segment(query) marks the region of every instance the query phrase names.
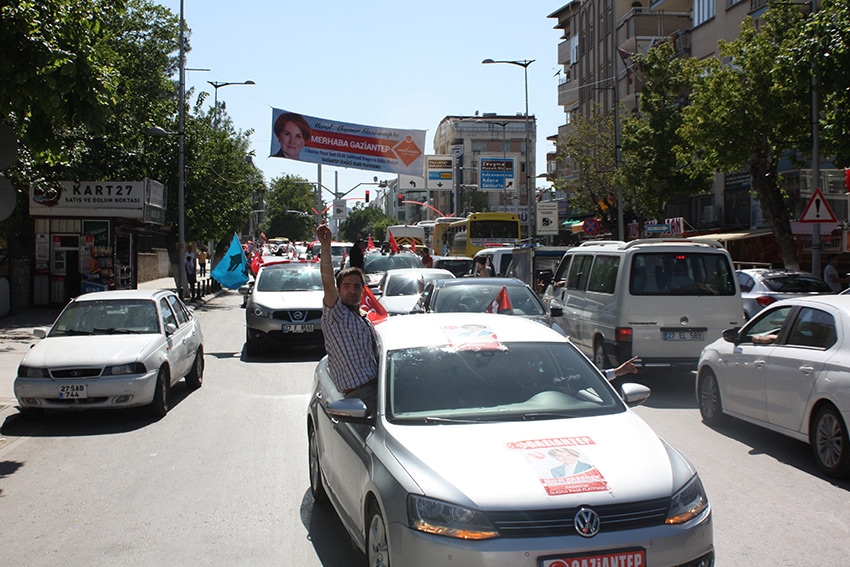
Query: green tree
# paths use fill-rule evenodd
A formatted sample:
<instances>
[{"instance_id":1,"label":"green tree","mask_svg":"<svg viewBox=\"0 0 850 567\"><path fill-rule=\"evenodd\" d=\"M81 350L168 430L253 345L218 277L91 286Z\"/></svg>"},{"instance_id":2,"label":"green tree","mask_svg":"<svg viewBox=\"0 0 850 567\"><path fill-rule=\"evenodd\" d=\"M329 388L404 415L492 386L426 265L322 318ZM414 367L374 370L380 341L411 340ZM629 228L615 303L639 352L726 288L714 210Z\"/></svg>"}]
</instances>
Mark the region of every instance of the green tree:
<instances>
[{"instance_id":1,"label":"green tree","mask_svg":"<svg viewBox=\"0 0 850 567\"><path fill-rule=\"evenodd\" d=\"M792 211L780 186L777 169L779 161L801 146L809 143L809 75L806 68L792 59L793 47L802 33L802 15L796 7L772 1L758 29L750 18L744 21L739 38L729 43L720 42L720 57L702 61L690 99L690 105L683 110L683 122L679 132L692 146L687 154L679 157L686 163L702 161L717 171L748 171L763 213L775 234L785 266L789 268L799 268L796 243L790 227L790 215ZM722 64L720 59L729 59L729 64Z\"/></svg>"},{"instance_id":2,"label":"green tree","mask_svg":"<svg viewBox=\"0 0 850 567\"><path fill-rule=\"evenodd\" d=\"M314 201L313 189L308 181L300 176L287 174L272 180L265 198L267 205L267 213L263 228L267 237L288 237L290 241L313 240L313 216L310 212Z\"/></svg>"},{"instance_id":3,"label":"green tree","mask_svg":"<svg viewBox=\"0 0 850 567\"><path fill-rule=\"evenodd\" d=\"M640 70L644 85L641 91L640 106L622 121L621 145L622 149L620 167L616 182L623 187L628 204L640 218L663 218L667 202L675 195L694 195L710 190L714 172L704 162L691 160L685 165L676 156L692 157L694 152L678 131L682 123L682 111L687 103L687 95L693 81L690 60L675 57L672 45L665 41L652 48L645 57L635 56L636 65Z\"/></svg>"},{"instance_id":4,"label":"green tree","mask_svg":"<svg viewBox=\"0 0 850 567\"><path fill-rule=\"evenodd\" d=\"M396 218L388 216L379 209L371 206L366 206L363 202L358 202L348 214L348 218L341 223L339 238L346 241L355 241L359 237L365 240L371 234L375 240L383 240L386 233L386 227L398 223Z\"/></svg>"},{"instance_id":5,"label":"green tree","mask_svg":"<svg viewBox=\"0 0 850 567\"><path fill-rule=\"evenodd\" d=\"M574 120L568 136L558 146L558 160L570 163L578 173L577 177L555 180L554 186L557 190L564 191L570 195L570 205L578 210L592 212L605 219L606 229L615 233L614 212L610 205L615 192L614 181L616 161L614 135L614 114L604 114L597 105L589 116L577 115Z\"/></svg>"}]
</instances>

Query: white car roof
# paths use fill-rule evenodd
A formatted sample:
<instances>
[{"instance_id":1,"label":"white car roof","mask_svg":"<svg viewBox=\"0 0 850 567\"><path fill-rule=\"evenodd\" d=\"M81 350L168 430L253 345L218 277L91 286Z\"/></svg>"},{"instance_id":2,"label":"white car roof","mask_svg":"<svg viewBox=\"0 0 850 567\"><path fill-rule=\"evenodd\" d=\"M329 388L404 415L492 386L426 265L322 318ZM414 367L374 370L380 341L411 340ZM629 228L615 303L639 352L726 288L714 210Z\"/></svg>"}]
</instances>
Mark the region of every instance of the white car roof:
<instances>
[{"instance_id":1,"label":"white car roof","mask_svg":"<svg viewBox=\"0 0 850 567\"><path fill-rule=\"evenodd\" d=\"M87 293L76 297L75 301L121 300L134 299L145 299L150 300L155 298L159 295L173 290L168 290L158 289L154 290L140 289L129 289L127 290L115 290Z\"/></svg>"},{"instance_id":2,"label":"white car roof","mask_svg":"<svg viewBox=\"0 0 850 567\"><path fill-rule=\"evenodd\" d=\"M425 346L439 346L448 344L457 338L455 330L468 325L479 325L487 328L501 342L564 342L565 338L554 330L538 322L514 316L488 313L429 313L426 314L403 315L391 317L375 326L385 349L392 350Z\"/></svg>"}]
</instances>

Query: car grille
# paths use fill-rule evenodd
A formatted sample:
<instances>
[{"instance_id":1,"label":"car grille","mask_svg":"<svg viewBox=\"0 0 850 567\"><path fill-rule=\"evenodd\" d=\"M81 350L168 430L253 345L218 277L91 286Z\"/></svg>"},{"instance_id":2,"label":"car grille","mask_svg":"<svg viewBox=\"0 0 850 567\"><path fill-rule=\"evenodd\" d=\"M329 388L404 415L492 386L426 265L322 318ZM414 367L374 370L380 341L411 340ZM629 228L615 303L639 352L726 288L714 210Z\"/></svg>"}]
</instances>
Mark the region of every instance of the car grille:
<instances>
[{"instance_id":1,"label":"car grille","mask_svg":"<svg viewBox=\"0 0 850 567\"><path fill-rule=\"evenodd\" d=\"M574 518L580 507L548 510L512 511L489 512L488 516L502 536L508 538L562 536L577 534L574 524ZM600 517L600 532L605 532L635 529L663 524L666 518L670 501L669 497L655 500L613 505L586 506L595 510Z\"/></svg>"},{"instance_id":2,"label":"car grille","mask_svg":"<svg viewBox=\"0 0 850 567\"><path fill-rule=\"evenodd\" d=\"M62 369L58 369L50 370L50 373L53 378L68 378L68 379L96 377L100 376L102 372L102 368L64 368Z\"/></svg>"},{"instance_id":3,"label":"car grille","mask_svg":"<svg viewBox=\"0 0 850 567\"><path fill-rule=\"evenodd\" d=\"M321 319L322 314L322 310L286 310L284 311L275 311L272 317L273 319L286 321L294 323L301 323L318 319Z\"/></svg>"}]
</instances>

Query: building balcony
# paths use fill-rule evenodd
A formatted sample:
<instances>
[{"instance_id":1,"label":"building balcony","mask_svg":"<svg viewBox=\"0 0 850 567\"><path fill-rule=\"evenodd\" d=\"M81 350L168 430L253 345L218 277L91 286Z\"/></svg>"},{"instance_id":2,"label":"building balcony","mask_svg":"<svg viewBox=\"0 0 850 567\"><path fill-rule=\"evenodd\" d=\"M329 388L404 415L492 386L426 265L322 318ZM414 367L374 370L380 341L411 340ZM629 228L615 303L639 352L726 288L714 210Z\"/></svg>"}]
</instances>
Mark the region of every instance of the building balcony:
<instances>
[{"instance_id":1,"label":"building balcony","mask_svg":"<svg viewBox=\"0 0 850 567\"><path fill-rule=\"evenodd\" d=\"M639 8L633 8L619 20L617 32L618 47L634 53L645 54L654 40L668 37L686 32L692 28L692 17L690 12L652 12Z\"/></svg>"}]
</instances>

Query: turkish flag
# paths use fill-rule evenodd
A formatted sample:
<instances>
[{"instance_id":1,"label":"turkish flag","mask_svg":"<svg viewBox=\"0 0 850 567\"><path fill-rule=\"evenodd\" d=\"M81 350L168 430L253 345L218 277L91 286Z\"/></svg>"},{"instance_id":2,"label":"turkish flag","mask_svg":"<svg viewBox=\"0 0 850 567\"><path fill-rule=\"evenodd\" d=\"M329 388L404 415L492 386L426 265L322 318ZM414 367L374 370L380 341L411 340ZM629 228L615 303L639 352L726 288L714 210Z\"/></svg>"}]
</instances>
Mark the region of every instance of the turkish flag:
<instances>
[{"instance_id":1,"label":"turkish flag","mask_svg":"<svg viewBox=\"0 0 850 567\"><path fill-rule=\"evenodd\" d=\"M371 235L368 238L367 248L368 250L372 250L375 249L375 245Z\"/></svg>"},{"instance_id":2,"label":"turkish flag","mask_svg":"<svg viewBox=\"0 0 850 567\"><path fill-rule=\"evenodd\" d=\"M412 239L411 242L411 252L416 252L416 243L415 239Z\"/></svg>"},{"instance_id":3,"label":"turkish flag","mask_svg":"<svg viewBox=\"0 0 850 567\"><path fill-rule=\"evenodd\" d=\"M264 262L261 254L255 253L253 258L251 262L251 271L256 275L260 267Z\"/></svg>"},{"instance_id":4,"label":"turkish flag","mask_svg":"<svg viewBox=\"0 0 850 567\"><path fill-rule=\"evenodd\" d=\"M377 324L387 319L388 317L388 313L384 307L377 299L372 292L369 287L365 287L360 306L366 313L367 317L373 324Z\"/></svg>"},{"instance_id":5,"label":"turkish flag","mask_svg":"<svg viewBox=\"0 0 850 567\"><path fill-rule=\"evenodd\" d=\"M484 311L490 313L513 314L513 311L508 292L504 285L494 300L493 299Z\"/></svg>"},{"instance_id":6,"label":"turkish flag","mask_svg":"<svg viewBox=\"0 0 850 567\"><path fill-rule=\"evenodd\" d=\"M389 236L389 241L391 249L393 253L398 253L399 249L398 245L391 232L388 232Z\"/></svg>"}]
</instances>

